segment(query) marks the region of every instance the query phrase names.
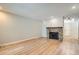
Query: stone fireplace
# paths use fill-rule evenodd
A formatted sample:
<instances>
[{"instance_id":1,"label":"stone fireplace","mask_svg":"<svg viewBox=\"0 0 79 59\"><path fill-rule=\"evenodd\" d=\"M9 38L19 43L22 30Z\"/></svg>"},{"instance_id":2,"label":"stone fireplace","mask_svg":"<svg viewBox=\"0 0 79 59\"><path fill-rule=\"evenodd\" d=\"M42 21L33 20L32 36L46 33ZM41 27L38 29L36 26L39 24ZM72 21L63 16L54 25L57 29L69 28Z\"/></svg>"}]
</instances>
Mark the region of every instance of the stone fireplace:
<instances>
[{"instance_id":1,"label":"stone fireplace","mask_svg":"<svg viewBox=\"0 0 79 59\"><path fill-rule=\"evenodd\" d=\"M50 39L63 40L63 27L47 27L47 37Z\"/></svg>"}]
</instances>

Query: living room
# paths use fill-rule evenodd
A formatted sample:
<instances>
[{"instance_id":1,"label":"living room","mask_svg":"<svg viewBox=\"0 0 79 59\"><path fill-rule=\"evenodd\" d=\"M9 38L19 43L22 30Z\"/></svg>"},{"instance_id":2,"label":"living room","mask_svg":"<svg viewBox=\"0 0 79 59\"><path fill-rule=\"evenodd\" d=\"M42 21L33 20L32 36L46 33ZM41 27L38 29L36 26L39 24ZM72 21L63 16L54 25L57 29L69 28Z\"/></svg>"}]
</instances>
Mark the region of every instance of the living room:
<instances>
[{"instance_id":1,"label":"living room","mask_svg":"<svg viewBox=\"0 0 79 59\"><path fill-rule=\"evenodd\" d=\"M77 3L71 3L73 4L69 3L18 3L20 4L16 3L0 3L0 54L2 55L6 55L4 54L9 55L9 54L12 55L77 55L79 54L78 50L79 51L78 45L79 43L78 35L79 29L79 16L78 18L79 12L79 4Z\"/></svg>"}]
</instances>

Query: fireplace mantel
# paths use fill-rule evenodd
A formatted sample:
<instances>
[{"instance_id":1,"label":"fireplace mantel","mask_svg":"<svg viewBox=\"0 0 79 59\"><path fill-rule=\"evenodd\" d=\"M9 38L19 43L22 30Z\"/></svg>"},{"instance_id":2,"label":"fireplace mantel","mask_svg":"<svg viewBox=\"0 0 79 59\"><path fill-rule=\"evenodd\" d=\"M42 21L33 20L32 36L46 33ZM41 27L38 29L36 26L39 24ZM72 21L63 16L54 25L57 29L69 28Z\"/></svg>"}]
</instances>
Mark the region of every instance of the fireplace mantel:
<instances>
[{"instance_id":1,"label":"fireplace mantel","mask_svg":"<svg viewBox=\"0 0 79 59\"><path fill-rule=\"evenodd\" d=\"M59 28L64 28L62 27L45 27L48 29Z\"/></svg>"}]
</instances>

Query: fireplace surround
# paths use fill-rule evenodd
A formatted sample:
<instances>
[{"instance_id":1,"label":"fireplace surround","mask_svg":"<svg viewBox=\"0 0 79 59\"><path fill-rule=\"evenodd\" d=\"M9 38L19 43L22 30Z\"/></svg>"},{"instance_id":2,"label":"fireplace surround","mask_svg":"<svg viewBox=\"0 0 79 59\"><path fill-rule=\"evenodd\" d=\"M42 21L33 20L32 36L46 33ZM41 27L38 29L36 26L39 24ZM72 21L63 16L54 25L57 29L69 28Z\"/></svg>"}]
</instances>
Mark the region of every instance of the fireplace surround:
<instances>
[{"instance_id":1,"label":"fireplace surround","mask_svg":"<svg viewBox=\"0 0 79 59\"><path fill-rule=\"evenodd\" d=\"M63 40L63 27L47 27L47 36L50 40L51 39Z\"/></svg>"}]
</instances>

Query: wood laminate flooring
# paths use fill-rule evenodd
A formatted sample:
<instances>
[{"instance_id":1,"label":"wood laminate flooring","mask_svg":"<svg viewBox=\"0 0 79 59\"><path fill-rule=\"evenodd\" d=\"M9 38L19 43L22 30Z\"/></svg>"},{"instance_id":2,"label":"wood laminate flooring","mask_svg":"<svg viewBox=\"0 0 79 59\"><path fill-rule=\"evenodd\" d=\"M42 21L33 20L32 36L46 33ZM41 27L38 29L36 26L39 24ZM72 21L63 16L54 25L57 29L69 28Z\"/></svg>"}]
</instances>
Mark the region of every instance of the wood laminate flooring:
<instances>
[{"instance_id":1,"label":"wood laminate flooring","mask_svg":"<svg viewBox=\"0 0 79 59\"><path fill-rule=\"evenodd\" d=\"M27 40L27 41L20 43L12 45L7 46L0 48L0 55L73 55L71 54L75 55L78 55L79 53L79 44L77 39L66 39L61 42L62 41L51 39L43 38L39 38L37 39Z\"/></svg>"}]
</instances>

